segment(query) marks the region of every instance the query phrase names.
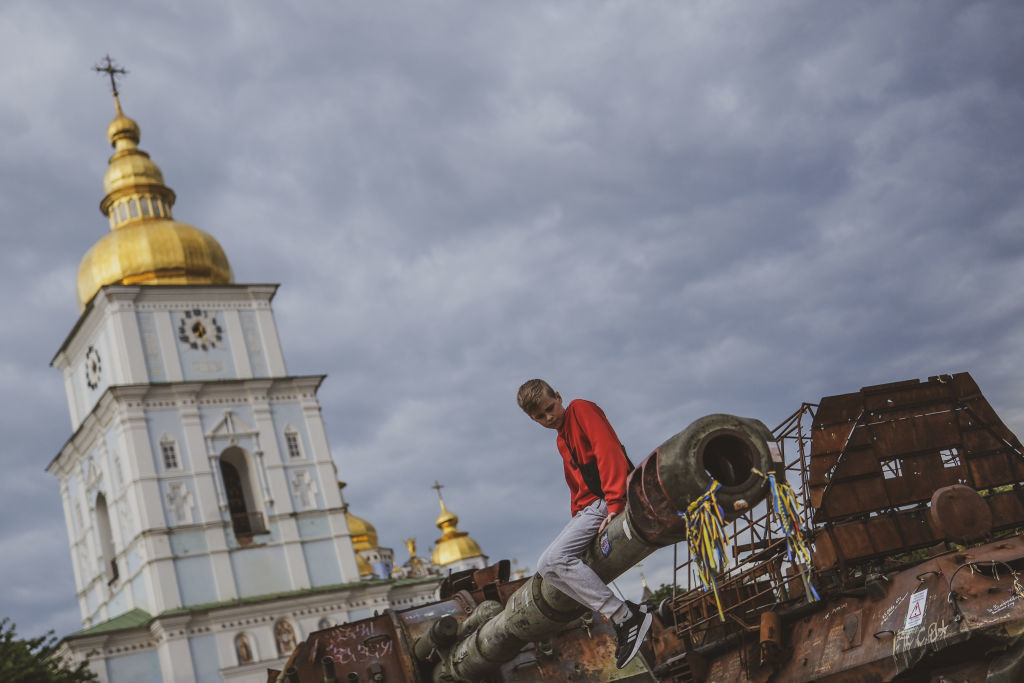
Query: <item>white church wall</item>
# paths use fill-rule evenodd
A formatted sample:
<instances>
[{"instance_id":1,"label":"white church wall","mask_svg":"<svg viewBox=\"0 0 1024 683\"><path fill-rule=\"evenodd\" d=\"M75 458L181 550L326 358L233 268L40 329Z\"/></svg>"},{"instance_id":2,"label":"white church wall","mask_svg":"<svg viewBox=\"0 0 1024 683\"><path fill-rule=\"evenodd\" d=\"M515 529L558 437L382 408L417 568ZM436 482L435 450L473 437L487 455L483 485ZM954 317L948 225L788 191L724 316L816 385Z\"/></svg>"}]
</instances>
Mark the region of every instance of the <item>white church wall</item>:
<instances>
[{"instance_id":1,"label":"white church wall","mask_svg":"<svg viewBox=\"0 0 1024 683\"><path fill-rule=\"evenodd\" d=\"M146 582L146 578L144 574L140 574L132 579L130 583L131 587L131 594L134 601L134 606L151 613L154 611L152 606L153 602L150 597Z\"/></svg>"},{"instance_id":2,"label":"white church wall","mask_svg":"<svg viewBox=\"0 0 1024 683\"><path fill-rule=\"evenodd\" d=\"M254 311L257 329L261 331L268 369L268 377L283 377L288 375L276 323L271 309L269 300L262 302L258 302ZM268 290L264 290L267 295L272 293ZM256 286L251 289L255 295Z\"/></svg>"},{"instance_id":3,"label":"white church wall","mask_svg":"<svg viewBox=\"0 0 1024 683\"><path fill-rule=\"evenodd\" d=\"M231 552L231 565L240 597L249 597L286 591L295 588L290 581L284 549L280 546L247 548L242 552Z\"/></svg>"},{"instance_id":4,"label":"white church wall","mask_svg":"<svg viewBox=\"0 0 1024 683\"><path fill-rule=\"evenodd\" d=\"M159 332L157 327L156 312L138 311L136 315L148 379L151 382L164 382L169 381L167 370L164 360L164 355L161 349Z\"/></svg>"},{"instance_id":5,"label":"white church wall","mask_svg":"<svg viewBox=\"0 0 1024 683\"><path fill-rule=\"evenodd\" d=\"M181 530L179 531L174 531L168 534L169 541L172 554L176 556L182 556L206 553L208 549L206 534L200 530Z\"/></svg>"},{"instance_id":6,"label":"white church wall","mask_svg":"<svg viewBox=\"0 0 1024 683\"><path fill-rule=\"evenodd\" d=\"M315 515L301 517L297 519L297 528L300 539L310 539L328 537L332 535L329 520L323 515Z\"/></svg>"},{"instance_id":7,"label":"white church wall","mask_svg":"<svg viewBox=\"0 0 1024 683\"><path fill-rule=\"evenodd\" d=\"M333 540L329 539L325 539L317 541L308 541L301 544L312 587L318 587L343 583L342 574L338 562Z\"/></svg>"},{"instance_id":8,"label":"white church wall","mask_svg":"<svg viewBox=\"0 0 1024 683\"><path fill-rule=\"evenodd\" d=\"M197 683L221 681L219 670L222 666L219 656L216 635L210 634L201 636L193 636L188 639L189 648L191 656L193 670Z\"/></svg>"},{"instance_id":9,"label":"white church wall","mask_svg":"<svg viewBox=\"0 0 1024 683\"><path fill-rule=\"evenodd\" d=\"M159 659L155 649L118 656L108 657L106 661L107 676L109 683L163 683Z\"/></svg>"},{"instance_id":10,"label":"white church wall","mask_svg":"<svg viewBox=\"0 0 1024 683\"><path fill-rule=\"evenodd\" d=\"M175 558L174 565L178 583L179 591L184 606L197 605L216 602L220 599L217 593L212 566L209 556L202 556Z\"/></svg>"},{"instance_id":11,"label":"white church wall","mask_svg":"<svg viewBox=\"0 0 1024 683\"><path fill-rule=\"evenodd\" d=\"M252 377L270 377L263 341L258 324L255 311L238 311L238 319L242 338L250 371Z\"/></svg>"},{"instance_id":12,"label":"white church wall","mask_svg":"<svg viewBox=\"0 0 1024 683\"><path fill-rule=\"evenodd\" d=\"M224 325L226 337L232 341L230 348L234 370L234 377L241 379L251 379L253 375L248 352L243 339L243 334L239 318L239 312L235 310L225 310L224 315Z\"/></svg>"},{"instance_id":13,"label":"white church wall","mask_svg":"<svg viewBox=\"0 0 1024 683\"><path fill-rule=\"evenodd\" d=\"M142 568L143 560L139 547L133 545L125 554L125 562L128 576L132 577Z\"/></svg>"}]
</instances>

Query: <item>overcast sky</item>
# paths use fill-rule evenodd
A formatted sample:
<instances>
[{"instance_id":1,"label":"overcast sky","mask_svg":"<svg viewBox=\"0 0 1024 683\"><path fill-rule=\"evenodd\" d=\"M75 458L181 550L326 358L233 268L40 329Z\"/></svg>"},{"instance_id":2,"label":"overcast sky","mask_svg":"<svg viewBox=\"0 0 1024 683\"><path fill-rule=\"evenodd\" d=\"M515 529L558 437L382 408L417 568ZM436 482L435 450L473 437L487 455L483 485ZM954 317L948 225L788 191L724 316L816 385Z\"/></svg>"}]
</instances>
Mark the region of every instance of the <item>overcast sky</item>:
<instances>
[{"instance_id":1,"label":"overcast sky","mask_svg":"<svg viewBox=\"0 0 1024 683\"><path fill-rule=\"evenodd\" d=\"M0 214L3 225L0 431L0 615L13 617L24 635L80 628L57 480L43 470L71 434L62 376L48 364L77 320L76 274L81 255L109 229L98 209L109 148L104 132L114 113L108 82L90 69L108 53L130 72L121 85L123 110L141 124L142 142L178 196L174 216L217 237L241 283L281 283L274 306L290 374L328 374L319 394L331 446L352 512L371 521L401 561L410 535L425 555L438 535L435 478L461 524L493 559L508 557L527 569L568 517L568 497L551 433L528 421L515 404L515 391L525 378L547 377L566 398L586 397L602 405L635 461L703 414L728 411L776 425L805 402L879 383L969 370L1011 430L1024 433L1024 187L1024 3L927 0L902 2L721 1L625 2L273 2L75 3L7 0L0 8ZM649 557L643 571L654 585L672 579L672 550ZM617 582L629 596L640 591L633 571Z\"/></svg>"}]
</instances>

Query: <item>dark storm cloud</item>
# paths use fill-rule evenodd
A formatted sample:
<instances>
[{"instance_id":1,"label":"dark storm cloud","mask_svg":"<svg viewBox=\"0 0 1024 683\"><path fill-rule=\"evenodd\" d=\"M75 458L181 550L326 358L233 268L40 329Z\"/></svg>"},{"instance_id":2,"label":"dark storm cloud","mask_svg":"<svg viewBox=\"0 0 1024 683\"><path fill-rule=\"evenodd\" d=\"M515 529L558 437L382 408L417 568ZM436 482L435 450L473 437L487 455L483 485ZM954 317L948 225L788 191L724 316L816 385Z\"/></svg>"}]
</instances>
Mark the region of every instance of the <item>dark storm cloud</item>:
<instances>
[{"instance_id":1,"label":"dark storm cloud","mask_svg":"<svg viewBox=\"0 0 1024 683\"><path fill-rule=\"evenodd\" d=\"M435 478L444 484L445 501L487 553L531 566L568 511L551 437L518 413L514 391L527 377L546 376L568 397L585 396L602 403L635 461L695 418L717 410L750 415L774 425L805 401L871 384L969 370L1012 430L1024 426L1021 386L1022 168L1024 104L1019 76L1024 9L1012 2L814 3L782 0L769 3L424 3L336 6L330 3L181 4L128 9L119 4L8 3L0 13L3 155L0 171L5 307L3 383L4 481L0 545L5 592L0 612L13 615L24 633L77 628L75 601L56 480L42 471L69 434L62 379L46 365L75 322L74 273L82 255L108 228L96 209L109 148L103 133L114 111L101 79L88 69L108 52L132 71L121 88L125 111L142 125L142 141L179 197L174 215L215 235L228 253L238 282L281 282L274 305L290 373L328 373L320 393L330 443L354 513L373 522L387 545L415 535L422 555L437 536ZM652 584L671 579L671 550L644 563ZM627 592L639 591L635 572L618 581Z\"/></svg>"}]
</instances>

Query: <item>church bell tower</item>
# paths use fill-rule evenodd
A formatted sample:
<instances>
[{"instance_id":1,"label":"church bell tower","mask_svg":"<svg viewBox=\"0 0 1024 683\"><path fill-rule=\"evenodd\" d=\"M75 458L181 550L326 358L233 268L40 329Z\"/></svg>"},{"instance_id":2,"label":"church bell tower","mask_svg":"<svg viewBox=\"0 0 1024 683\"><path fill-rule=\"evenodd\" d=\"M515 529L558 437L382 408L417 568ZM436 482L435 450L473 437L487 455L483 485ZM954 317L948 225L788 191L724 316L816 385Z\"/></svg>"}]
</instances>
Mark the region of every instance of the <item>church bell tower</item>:
<instances>
[{"instance_id":1,"label":"church bell tower","mask_svg":"<svg viewBox=\"0 0 1024 683\"><path fill-rule=\"evenodd\" d=\"M107 131L112 147L100 208L111 228L84 255L77 274L80 317L51 363L63 373L73 432L47 469L59 479L82 622L81 640L115 626L136 628L137 645L121 658L120 641L107 639L97 645L108 663L102 680L132 679L133 671L159 666L165 680L191 680L204 670L229 679L248 665L287 656L289 643L315 629L325 589L359 584L360 576L317 396L323 376L292 376L287 371L271 304L277 285L236 283L222 246L208 233L173 218L174 192L165 184L161 170L140 147L140 126L122 112L114 77L121 72L108 60L100 69L111 76L116 114ZM360 600L348 588L331 598L332 615L320 614L320 624L358 616L349 608L387 607L387 596ZM259 618L240 620L238 608L260 602ZM307 626L295 605L305 600L310 606ZM177 632L167 619L188 622ZM303 597L322 591L318 605Z\"/></svg>"}]
</instances>

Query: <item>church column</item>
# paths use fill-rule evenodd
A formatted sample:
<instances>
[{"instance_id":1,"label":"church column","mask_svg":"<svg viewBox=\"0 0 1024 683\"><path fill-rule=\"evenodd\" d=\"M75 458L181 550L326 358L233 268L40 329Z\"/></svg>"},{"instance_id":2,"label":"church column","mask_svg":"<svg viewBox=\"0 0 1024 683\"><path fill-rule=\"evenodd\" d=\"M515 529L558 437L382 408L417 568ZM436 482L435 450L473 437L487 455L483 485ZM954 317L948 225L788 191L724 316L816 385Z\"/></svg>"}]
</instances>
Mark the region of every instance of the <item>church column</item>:
<instances>
[{"instance_id":1,"label":"church column","mask_svg":"<svg viewBox=\"0 0 1024 683\"><path fill-rule=\"evenodd\" d=\"M123 439L123 452L136 454L135 464L138 469L138 478L133 487L138 494L140 527L143 531L142 558L147 592L151 601L147 611L157 613L178 607L182 604L167 531L167 522L164 512L143 403L146 387L126 387L119 390L123 395L126 416L122 418L119 436Z\"/></svg>"},{"instance_id":2,"label":"church column","mask_svg":"<svg viewBox=\"0 0 1024 683\"><path fill-rule=\"evenodd\" d=\"M160 354L163 363L166 376L168 382L179 382L184 380L182 365L178 353L176 341L176 334L171 311L157 311L154 318Z\"/></svg>"},{"instance_id":3,"label":"church column","mask_svg":"<svg viewBox=\"0 0 1024 683\"><path fill-rule=\"evenodd\" d=\"M238 312L234 310L227 310L223 312L227 337L233 341L231 345L231 353L235 368L236 377L240 379L249 379L253 377L253 373L244 338L244 334L239 317Z\"/></svg>"},{"instance_id":4,"label":"church column","mask_svg":"<svg viewBox=\"0 0 1024 683\"><path fill-rule=\"evenodd\" d=\"M257 323L262 334L264 342L264 349L270 377L287 377L287 372L278 333L275 321L269 303L257 307L256 312Z\"/></svg>"},{"instance_id":5,"label":"church column","mask_svg":"<svg viewBox=\"0 0 1024 683\"><path fill-rule=\"evenodd\" d=\"M138 292L138 288L125 288L125 290L107 289L99 295L106 295L113 304L108 310L112 310L113 338L117 348L116 359L121 366L110 383L127 384L141 384L149 380L144 357L142 351L143 347L135 313L134 298Z\"/></svg>"},{"instance_id":6,"label":"church column","mask_svg":"<svg viewBox=\"0 0 1024 683\"><path fill-rule=\"evenodd\" d=\"M187 627L190 616L156 620L151 627L151 632L158 641L157 652L163 681L192 681L196 679L192 663L192 656L187 636L182 633Z\"/></svg>"},{"instance_id":7,"label":"church column","mask_svg":"<svg viewBox=\"0 0 1024 683\"><path fill-rule=\"evenodd\" d=\"M254 397L253 408L256 429L259 434L259 441L263 448L263 458L270 491L274 499L275 519L277 524L293 588L308 588L311 584L292 503L287 471L283 464L283 459L278 446L277 434L268 397L272 386L267 386L268 391L261 396Z\"/></svg>"},{"instance_id":8,"label":"church column","mask_svg":"<svg viewBox=\"0 0 1024 683\"><path fill-rule=\"evenodd\" d=\"M323 422L322 412L313 387L308 398L303 399L303 413L321 486L331 534L335 538L334 548L342 576L344 581L358 581L359 572L345 514L342 508L343 504L339 487L334 484L336 476Z\"/></svg>"}]
</instances>

